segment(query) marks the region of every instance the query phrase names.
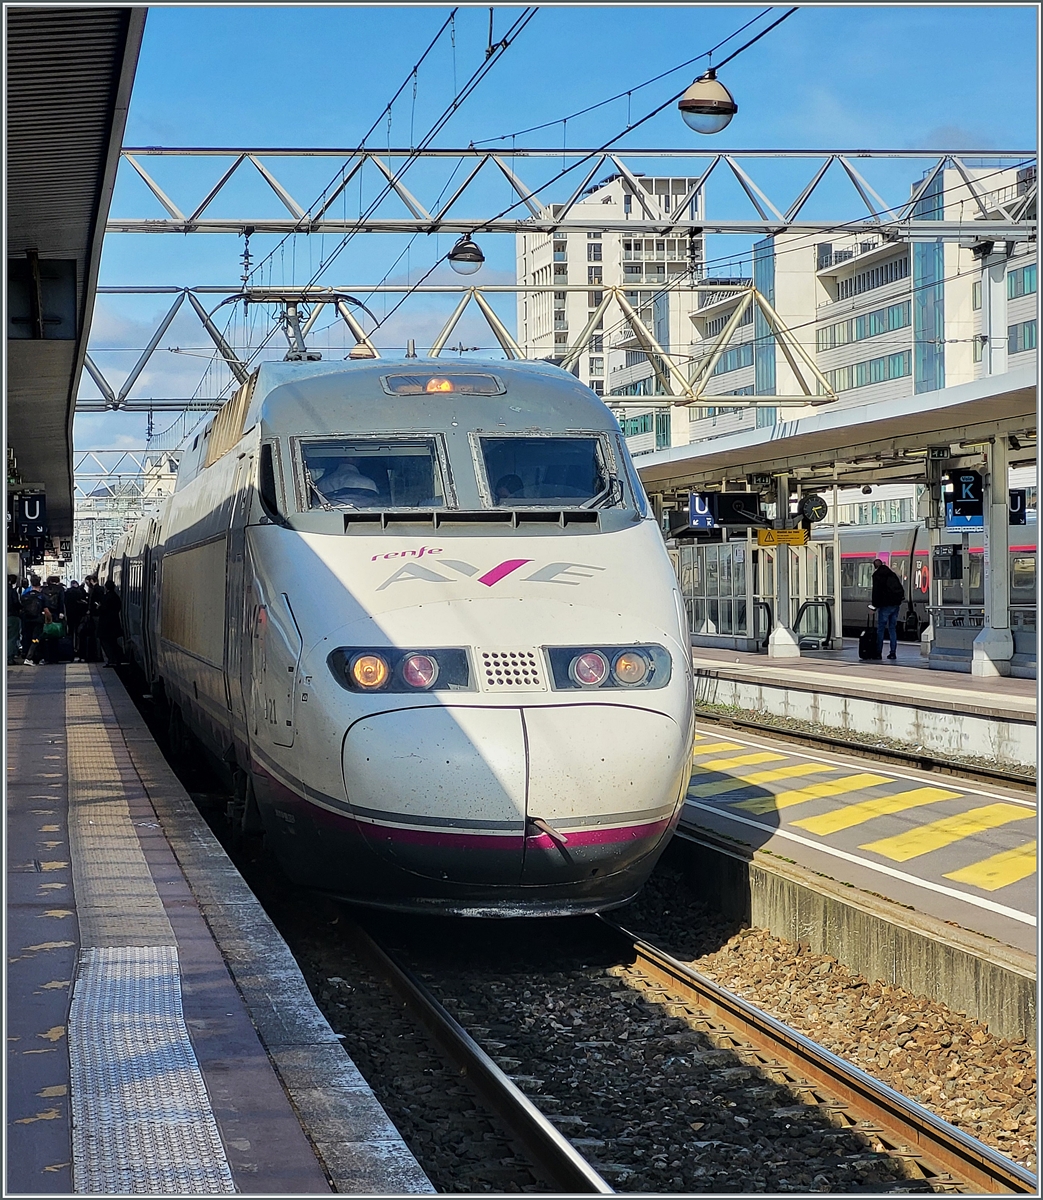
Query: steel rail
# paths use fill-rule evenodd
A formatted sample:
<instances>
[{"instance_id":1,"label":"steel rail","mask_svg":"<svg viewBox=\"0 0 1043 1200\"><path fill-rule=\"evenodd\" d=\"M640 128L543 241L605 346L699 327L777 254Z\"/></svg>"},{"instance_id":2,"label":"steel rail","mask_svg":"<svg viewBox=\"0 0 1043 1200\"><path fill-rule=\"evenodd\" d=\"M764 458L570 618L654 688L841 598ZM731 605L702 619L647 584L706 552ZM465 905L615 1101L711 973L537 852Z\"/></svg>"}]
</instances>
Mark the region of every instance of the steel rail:
<instances>
[{"instance_id":1,"label":"steel rail","mask_svg":"<svg viewBox=\"0 0 1043 1200\"><path fill-rule=\"evenodd\" d=\"M575 1194L614 1194L614 1190L481 1048L417 978L390 955L365 931L353 922L348 922L347 932L364 958L390 985L476 1092L501 1119L555 1189Z\"/></svg>"},{"instance_id":2,"label":"steel rail","mask_svg":"<svg viewBox=\"0 0 1043 1200\"><path fill-rule=\"evenodd\" d=\"M634 966L673 994L734 1031L759 1053L778 1061L780 1067L797 1069L808 1081L843 1105L852 1120L872 1122L900 1154L912 1152L926 1178L949 1175L979 1192L1036 1194L1037 1176L906 1097L682 963L603 915L598 919L627 940L633 952Z\"/></svg>"},{"instance_id":3,"label":"steel rail","mask_svg":"<svg viewBox=\"0 0 1043 1200\"><path fill-rule=\"evenodd\" d=\"M713 721L723 726L750 730L807 745L824 745L864 757L884 759L910 764L926 771L943 771L952 775L974 780L997 781L1034 791L1036 787L1036 778L984 766L976 766L911 750L878 746L810 731L792 730L743 718L727 716L696 707L696 717Z\"/></svg>"}]
</instances>

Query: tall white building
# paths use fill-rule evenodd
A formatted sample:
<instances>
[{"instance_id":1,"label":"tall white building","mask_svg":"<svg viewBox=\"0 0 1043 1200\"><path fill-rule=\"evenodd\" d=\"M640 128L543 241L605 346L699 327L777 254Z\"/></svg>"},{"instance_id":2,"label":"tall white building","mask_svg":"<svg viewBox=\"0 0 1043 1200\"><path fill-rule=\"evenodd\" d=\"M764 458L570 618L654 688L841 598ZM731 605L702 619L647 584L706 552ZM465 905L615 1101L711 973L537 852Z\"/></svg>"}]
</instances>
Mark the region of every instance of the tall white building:
<instances>
[{"instance_id":1,"label":"tall white building","mask_svg":"<svg viewBox=\"0 0 1043 1200\"><path fill-rule=\"evenodd\" d=\"M685 285L701 275L704 252L703 236L680 231L655 236L591 230L522 234L517 237L517 271L519 283L542 289L518 294L517 341L528 358L562 358L577 341L603 301L606 288L623 288L623 297L664 350L686 353L690 339L689 314L697 302L697 294ZM652 365L619 306L610 302L573 368L578 377L599 394L645 395L659 390ZM581 221L586 214L625 223L630 219L669 223L670 218L697 220L700 212L694 200L679 208L697 181L693 178L637 176L638 193L632 190L622 175L614 175L593 186L568 212L568 221ZM630 430L639 445L656 448L655 418L637 413L648 426L647 437ZM669 413L660 418L660 444L669 444ZM552 204L541 212L541 219L557 219L565 206Z\"/></svg>"}]
</instances>

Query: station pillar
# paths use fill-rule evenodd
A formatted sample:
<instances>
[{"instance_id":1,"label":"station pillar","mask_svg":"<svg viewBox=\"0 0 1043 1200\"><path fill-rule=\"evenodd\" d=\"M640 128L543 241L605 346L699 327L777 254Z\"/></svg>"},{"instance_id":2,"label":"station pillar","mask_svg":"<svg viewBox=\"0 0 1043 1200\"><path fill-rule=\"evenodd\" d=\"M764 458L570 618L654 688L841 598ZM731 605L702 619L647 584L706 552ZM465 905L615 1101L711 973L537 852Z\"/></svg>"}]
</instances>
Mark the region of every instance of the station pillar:
<instances>
[{"instance_id":1,"label":"station pillar","mask_svg":"<svg viewBox=\"0 0 1043 1200\"><path fill-rule=\"evenodd\" d=\"M769 658L800 658L800 651L798 641L790 626L791 614L790 589L790 561L789 546L783 545L777 549L775 577L776 582L775 619L768 640L767 654ZM789 479L787 475L776 477L776 513L775 528L785 528L789 510Z\"/></svg>"},{"instance_id":2,"label":"station pillar","mask_svg":"<svg viewBox=\"0 0 1043 1200\"><path fill-rule=\"evenodd\" d=\"M1009 512L1007 443L1005 437L999 435L989 443L987 451L988 471L984 492L983 582L984 624L972 647L971 674L977 676L1009 675L1014 650L1009 611Z\"/></svg>"}]
</instances>

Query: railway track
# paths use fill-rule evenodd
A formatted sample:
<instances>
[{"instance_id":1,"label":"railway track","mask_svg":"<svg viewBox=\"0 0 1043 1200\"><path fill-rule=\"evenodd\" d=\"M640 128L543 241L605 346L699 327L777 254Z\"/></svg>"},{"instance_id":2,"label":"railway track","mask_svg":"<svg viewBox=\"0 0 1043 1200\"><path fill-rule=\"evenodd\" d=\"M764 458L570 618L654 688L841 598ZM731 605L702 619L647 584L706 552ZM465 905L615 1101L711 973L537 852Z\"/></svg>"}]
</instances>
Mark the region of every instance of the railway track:
<instances>
[{"instance_id":1,"label":"railway track","mask_svg":"<svg viewBox=\"0 0 1043 1200\"><path fill-rule=\"evenodd\" d=\"M812 1113L838 1136L849 1135L847 1154L837 1142L832 1160L827 1156L815 1180L817 1190L852 1190L841 1174L831 1179L829 1170L869 1164L874 1190L989 1193L1035 1193L1036 1176L756 1008L610 920L599 918L600 927L614 945L616 964L607 973L646 1001L700 1036L694 1060L735 1062L718 1070L718 1078L747 1079L753 1092L763 1093L766 1082L787 1093L792 1103L770 1109L783 1140ZM533 1101L479 1044L489 1031L482 1025L471 1036L424 983L360 926L353 926L349 934L356 952L387 982L460 1073L503 1122L530 1157L539 1174L556 1190L602 1194L614 1191L601 1172L620 1177L618 1164L598 1165L612 1147L603 1138L576 1139L580 1145L595 1144L597 1162L588 1162L561 1130L562 1117L539 1111L541 1079L523 1077L538 1090ZM737 1143L734 1170L746 1171L748 1151ZM735 1130L743 1133L752 1120L739 1114ZM891 1165L890 1179L881 1178L881 1162ZM493 1041L494 1048L512 1050L509 1043ZM620 1095L626 1100L627 1085L619 1080ZM695 1146L721 1144L697 1140ZM655 1190L673 1190L664 1184Z\"/></svg>"},{"instance_id":2,"label":"railway track","mask_svg":"<svg viewBox=\"0 0 1043 1200\"><path fill-rule=\"evenodd\" d=\"M788 728L770 723L729 716L704 708L696 708L696 719L709 721L727 728L741 729L803 745L827 747L857 756L901 763L926 771L936 772L981 782L997 782L1034 792L1036 788L1035 778L996 768L975 765L935 756L919 751L883 746L814 732Z\"/></svg>"}]
</instances>

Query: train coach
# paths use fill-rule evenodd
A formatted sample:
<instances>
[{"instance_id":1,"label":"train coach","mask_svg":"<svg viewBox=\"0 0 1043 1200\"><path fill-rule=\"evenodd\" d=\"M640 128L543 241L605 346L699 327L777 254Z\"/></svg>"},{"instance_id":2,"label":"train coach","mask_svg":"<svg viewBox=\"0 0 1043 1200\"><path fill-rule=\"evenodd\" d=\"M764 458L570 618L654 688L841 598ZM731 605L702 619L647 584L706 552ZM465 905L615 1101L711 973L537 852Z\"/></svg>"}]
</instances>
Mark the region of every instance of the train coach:
<instances>
[{"instance_id":1,"label":"train coach","mask_svg":"<svg viewBox=\"0 0 1043 1200\"><path fill-rule=\"evenodd\" d=\"M931 587L932 565L928 530L920 522L841 527L840 536L843 627L846 634L855 635L865 626L867 609L871 596L874 559L879 557L892 568L903 582L906 597L900 612L900 631L908 638L918 638L928 621L931 604L983 606L984 602L984 549L981 531L970 532L966 561L966 600L963 578L938 580L934 595ZM1026 526L1011 526L1008 555L1010 606L1031 608L1036 602L1037 525L1033 519ZM949 530L941 534L940 545L959 547L963 539L960 532ZM814 534L814 541L831 541L832 529L819 527Z\"/></svg>"},{"instance_id":2,"label":"train coach","mask_svg":"<svg viewBox=\"0 0 1043 1200\"><path fill-rule=\"evenodd\" d=\"M409 358L403 361L266 363L187 444L174 493L160 513L123 538L100 568L122 586L128 654L169 708L174 741L187 729L235 779L235 820L245 829L259 821L284 870L297 882L361 902L404 910L486 915L559 915L603 910L629 901L647 877L677 822L688 778L694 728L692 671L684 610L675 576L617 423L600 399L564 370L541 363L453 364Z\"/></svg>"}]
</instances>

